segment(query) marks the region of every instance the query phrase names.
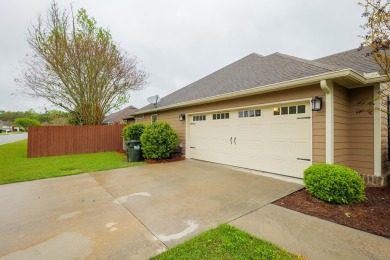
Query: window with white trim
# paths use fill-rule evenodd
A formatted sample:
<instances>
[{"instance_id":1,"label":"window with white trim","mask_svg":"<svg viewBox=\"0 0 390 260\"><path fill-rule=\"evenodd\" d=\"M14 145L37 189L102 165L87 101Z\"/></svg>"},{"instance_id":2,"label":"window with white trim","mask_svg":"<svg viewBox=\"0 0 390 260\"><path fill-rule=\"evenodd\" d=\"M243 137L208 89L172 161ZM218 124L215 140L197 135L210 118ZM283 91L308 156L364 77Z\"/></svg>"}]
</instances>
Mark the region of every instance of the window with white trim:
<instances>
[{"instance_id":1,"label":"window with white trim","mask_svg":"<svg viewBox=\"0 0 390 260\"><path fill-rule=\"evenodd\" d=\"M157 114L153 114L152 116L151 114L151 123L154 123L158 121L158 115Z\"/></svg>"}]
</instances>

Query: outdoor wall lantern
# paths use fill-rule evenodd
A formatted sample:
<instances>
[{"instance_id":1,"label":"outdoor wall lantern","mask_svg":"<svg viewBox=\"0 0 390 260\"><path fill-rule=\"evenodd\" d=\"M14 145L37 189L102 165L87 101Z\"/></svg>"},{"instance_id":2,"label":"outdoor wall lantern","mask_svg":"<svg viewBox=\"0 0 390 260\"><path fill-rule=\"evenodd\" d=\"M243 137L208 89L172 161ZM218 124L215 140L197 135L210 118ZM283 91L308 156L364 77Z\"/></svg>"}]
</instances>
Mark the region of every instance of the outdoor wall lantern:
<instances>
[{"instance_id":1,"label":"outdoor wall lantern","mask_svg":"<svg viewBox=\"0 0 390 260\"><path fill-rule=\"evenodd\" d=\"M317 97L313 97L311 101L312 107L312 111L320 111L322 108L322 97L315 96Z\"/></svg>"},{"instance_id":2,"label":"outdoor wall lantern","mask_svg":"<svg viewBox=\"0 0 390 260\"><path fill-rule=\"evenodd\" d=\"M185 115L184 114L180 114L179 117L179 121L185 121Z\"/></svg>"}]
</instances>

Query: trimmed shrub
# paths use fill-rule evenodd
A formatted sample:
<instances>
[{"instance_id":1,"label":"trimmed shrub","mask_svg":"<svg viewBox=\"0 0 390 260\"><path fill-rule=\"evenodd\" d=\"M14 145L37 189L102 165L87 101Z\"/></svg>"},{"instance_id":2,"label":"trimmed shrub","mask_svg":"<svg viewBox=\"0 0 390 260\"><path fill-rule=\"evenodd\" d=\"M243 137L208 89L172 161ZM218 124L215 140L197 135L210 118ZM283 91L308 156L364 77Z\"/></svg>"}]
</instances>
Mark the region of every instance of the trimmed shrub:
<instances>
[{"instance_id":1,"label":"trimmed shrub","mask_svg":"<svg viewBox=\"0 0 390 260\"><path fill-rule=\"evenodd\" d=\"M140 140L140 138L146 126L144 125L146 124L138 123L133 123L123 128L122 133L123 138L124 136L125 141L136 140Z\"/></svg>"},{"instance_id":2,"label":"trimmed shrub","mask_svg":"<svg viewBox=\"0 0 390 260\"><path fill-rule=\"evenodd\" d=\"M311 166L304 171L304 183L308 191L311 195L324 201L336 204L352 204L366 199L364 191L365 185L363 180L356 171L344 166L332 164L316 164Z\"/></svg>"},{"instance_id":3,"label":"trimmed shrub","mask_svg":"<svg viewBox=\"0 0 390 260\"><path fill-rule=\"evenodd\" d=\"M163 122L156 122L146 126L144 131L141 137L141 148L146 159L162 159L169 158L174 150L177 148L178 142L178 138L177 133L170 127L169 123Z\"/></svg>"}]
</instances>

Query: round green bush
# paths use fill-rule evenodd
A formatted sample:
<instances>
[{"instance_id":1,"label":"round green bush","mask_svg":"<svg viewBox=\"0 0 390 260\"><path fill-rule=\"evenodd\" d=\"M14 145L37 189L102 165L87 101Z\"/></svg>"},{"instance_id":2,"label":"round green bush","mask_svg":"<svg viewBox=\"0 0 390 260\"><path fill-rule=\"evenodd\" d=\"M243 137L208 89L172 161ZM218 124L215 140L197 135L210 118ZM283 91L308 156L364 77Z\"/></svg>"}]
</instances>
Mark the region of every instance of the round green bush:
<instances>
[{"instance_id":1,"label":"round green bush","mask_svg":"<svg viewBox=\"0 0 390 260\"><path fill-rule=\"evenodd\" d=\"M139 123L133 123L123 128L122 133L123 138L124 136L125 141L136 140L140 140L140 138L145 128L145 124Z\"/></svg>"},{"instance_id":2,"label":"round green bush","mask_svg":"<svg viewBox=\"0 0 390 260\"><path fill-rule=\"evenodd\" d=\"M145 158L148 159L160 159L169 158L174 150L177 148L178 142L178 138L177 133L170 127L169 123L163 122L156 122L146 126L140 140L141 140L141 148Z\"/></svg>"},{"instance_id":3,"label":"round green bush","mask_svg":"<svg viewBox=\"0 0 390 260\"><path fill-rule=\"evenodd\" d=\"M311 166L304 171L304 183L308 191L312 196L331 203L338 204L350 204L365 200L365 192L364 194L365 185L363 180L356 171L344 166L332 164L316 164Z\"/></svg>"}]
</instances>

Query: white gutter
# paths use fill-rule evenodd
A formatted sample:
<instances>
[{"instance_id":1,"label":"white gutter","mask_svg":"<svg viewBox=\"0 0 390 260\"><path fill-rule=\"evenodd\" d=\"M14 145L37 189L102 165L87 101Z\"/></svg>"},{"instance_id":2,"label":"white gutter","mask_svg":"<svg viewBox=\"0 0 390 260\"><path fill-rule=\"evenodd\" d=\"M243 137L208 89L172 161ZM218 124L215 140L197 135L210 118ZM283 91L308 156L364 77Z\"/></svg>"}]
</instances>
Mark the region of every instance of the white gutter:
<instances>
[{"instance_id":1,"label":"white gutter","mask_svg":"<svg viewBox=\"0 0 390 260\"><path fill-rule=\"evenodd\" d=\"M257 87L245 90L237 91L210 97L187 101L166 106L149 109L136 112L133 115L152 113L178 108L225 100L257 94L298 87L312 84L320 82L322 80L335 79L346 78L356 83L357 86L369 85L378 82L384 82L388 80L386 76L381 76L367 79L360 74L350 69L343 69L343 70L316 75L273 84L262 86Z\"/></svg>"},{"instance_id":2,"label":"white gutter","mask_svg":"<svg viewBox=\"0 0 390 260\"><path fill-rule=\"evenodd\" d=\"M389 80L389 78L385 75L381 75L383 76L379 76L371 78L367 78L366 81L365 85L371 85L369 84L379 83L388 82Z\"/></svg>"}]
</instances>

